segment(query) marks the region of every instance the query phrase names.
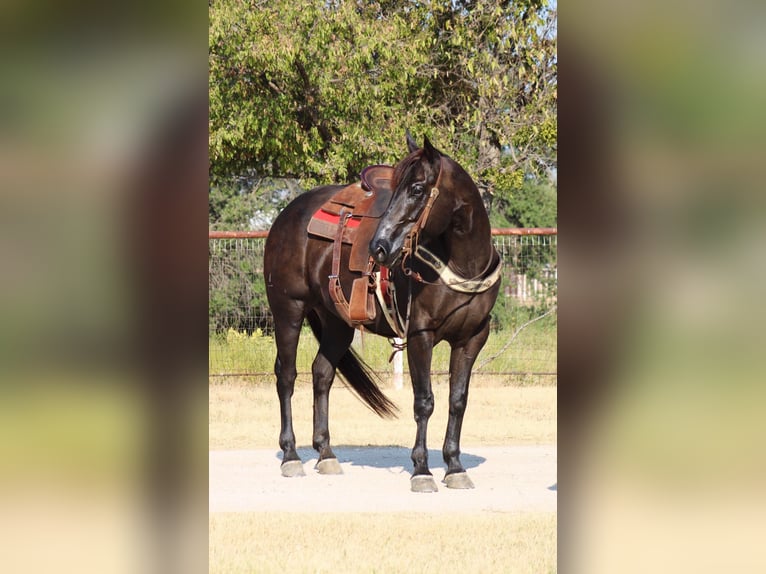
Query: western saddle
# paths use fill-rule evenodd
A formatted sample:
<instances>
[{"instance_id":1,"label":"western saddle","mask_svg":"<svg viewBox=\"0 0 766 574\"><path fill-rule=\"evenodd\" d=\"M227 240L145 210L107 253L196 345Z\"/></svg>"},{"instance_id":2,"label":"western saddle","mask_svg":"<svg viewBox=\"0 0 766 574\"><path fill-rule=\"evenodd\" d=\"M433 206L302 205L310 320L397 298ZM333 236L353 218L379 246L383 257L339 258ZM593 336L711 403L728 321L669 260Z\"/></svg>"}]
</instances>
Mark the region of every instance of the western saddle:
<instances>
[{"instance_id":1,"label":"western saddle","mask_svg":"<svg viewBox=\"0 0 766 574\"><path fill-rule=\"evenodd\" d=\"M333 241L332 269L329 278L329 292L339 314L349 325L357 327L376 319L375 294L382 292L375 273L376 265L368 251L368 246L377 228L380 219L391 200L392 192L390 185L393 167L385 165L374 165L364 169L361 174L361 181L347 186L336 193L320 207L310 220L307 230L313 236ZM341 286L340 271L343 262L352 273L359 274L353 281L348 300ZM342 244L351 245L349 261L342 262Z\"/></svg>"}]
</instances>

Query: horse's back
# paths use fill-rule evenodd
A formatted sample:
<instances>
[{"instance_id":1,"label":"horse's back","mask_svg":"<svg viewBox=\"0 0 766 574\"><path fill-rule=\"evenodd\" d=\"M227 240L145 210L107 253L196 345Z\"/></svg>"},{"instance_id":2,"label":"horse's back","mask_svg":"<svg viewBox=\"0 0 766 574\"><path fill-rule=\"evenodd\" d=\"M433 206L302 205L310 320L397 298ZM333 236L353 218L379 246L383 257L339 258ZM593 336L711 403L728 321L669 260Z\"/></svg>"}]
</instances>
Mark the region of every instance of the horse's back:
<instances>
[{"instance_id":1,"label":"horse's back","mask_svg":"<svg viewBox=\"0 0 766 574\"><path fill-rule=\"evenodd\" d=\"M273 222L267 238L264 250L264 273L268 287L279 284L282 290L292 291L297 299L301 297L306 285L305 271L307 264L307 251L309 240L307 228L312 215L335 193L345 186L334 185L315 188L300 195L287 205Z\"/></svg>"}]
</instances>

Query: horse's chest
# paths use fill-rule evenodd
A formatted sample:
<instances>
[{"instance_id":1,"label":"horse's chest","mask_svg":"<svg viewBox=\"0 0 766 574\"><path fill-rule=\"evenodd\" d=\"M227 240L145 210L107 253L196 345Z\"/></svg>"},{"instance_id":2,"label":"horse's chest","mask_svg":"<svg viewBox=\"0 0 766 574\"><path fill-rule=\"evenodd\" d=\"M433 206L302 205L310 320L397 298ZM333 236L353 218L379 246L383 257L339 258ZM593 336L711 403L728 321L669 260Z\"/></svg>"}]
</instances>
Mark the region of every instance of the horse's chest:
<instances>
[{"instance_id":1,"label":"horse's chest","mask_svg":"<svg viewBox=\"0 0 766 574\"><path fill-rule=\"evenodd\" d=\"M488 311L493 306L487 294L466 295L452 291L448 291L449 296L434 296L430 299L422 296L426 293L421 294L418 301L413 303L412 320L415 328L433 331L439 340L452 338L477 331L487 319Z\"/></svg>"}]
</instances>

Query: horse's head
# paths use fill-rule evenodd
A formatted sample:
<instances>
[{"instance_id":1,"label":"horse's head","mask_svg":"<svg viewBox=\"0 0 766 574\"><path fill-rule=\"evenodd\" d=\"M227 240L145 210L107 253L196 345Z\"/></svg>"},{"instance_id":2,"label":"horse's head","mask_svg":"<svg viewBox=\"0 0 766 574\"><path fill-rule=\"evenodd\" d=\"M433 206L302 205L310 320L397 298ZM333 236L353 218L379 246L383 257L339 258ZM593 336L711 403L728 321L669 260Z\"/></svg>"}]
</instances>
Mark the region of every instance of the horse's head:
<instances>
[{"instance_id":1,"label":"horse's head","mask_svg":"<svg viewBox=\"0 0 766 574\"><path fill-rule=\"evenodd\" d=\"M439 188L443 169L446 163L441 153L425 137L423 147L419 148L408 132L407 141L410 154L396 165L391 183L393 192L390 204L381 218L376 231L369 245L370 254L380 264L391 267L398 261L408 239L422 231L426 237L437 235L444 226L439 223L443 218L438 212L436 198L442 192Z\"/></svg>"}]
</instances>

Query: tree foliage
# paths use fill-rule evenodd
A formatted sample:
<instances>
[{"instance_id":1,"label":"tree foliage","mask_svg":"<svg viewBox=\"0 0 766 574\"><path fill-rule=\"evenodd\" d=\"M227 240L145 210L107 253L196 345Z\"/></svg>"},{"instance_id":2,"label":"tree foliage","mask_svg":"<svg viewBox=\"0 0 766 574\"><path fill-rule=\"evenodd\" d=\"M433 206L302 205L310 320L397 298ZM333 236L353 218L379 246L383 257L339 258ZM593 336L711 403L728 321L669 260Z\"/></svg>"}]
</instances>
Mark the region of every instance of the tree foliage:
<instances>
[{"instance_id":1,"label":"tree foliage","mask_svg":"<svg viewBox=\"0 0 766 574\"><path fill-rule=\"evenodd\" d=\"M404 155L404 129L419 137L424 134L463 165L502 209L527 182L548 180L556 170L556 0L485 1L379 0L209 0L210 176L222 200L238 195L219 183L233 177L299 177L303 186L353 180L364 166L373 163L394 163Z\"/></svg>"},{"instance_id":2,"label":"tree foliage","mask_svg":"<svg viewBox=\"0 0 766 574\"><path fill-rule=\"evenodd\" d=\"M494 201L495 207L491 218L493 226L498 227L557 227L557 195L554 187L546 183L527 181L518 188L513 189L511 194L503 194Z\"/></svg>"}]
</instances>

